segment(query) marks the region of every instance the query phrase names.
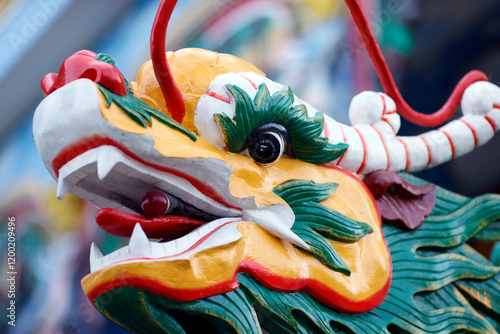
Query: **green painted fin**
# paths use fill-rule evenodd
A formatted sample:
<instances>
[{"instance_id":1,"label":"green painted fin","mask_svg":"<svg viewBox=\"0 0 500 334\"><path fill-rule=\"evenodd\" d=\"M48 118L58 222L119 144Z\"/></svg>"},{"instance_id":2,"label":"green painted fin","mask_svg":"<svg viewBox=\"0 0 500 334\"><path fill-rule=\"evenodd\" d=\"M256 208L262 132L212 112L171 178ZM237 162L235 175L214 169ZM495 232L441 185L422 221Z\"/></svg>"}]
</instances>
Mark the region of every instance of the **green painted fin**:
<instances>
[{"instance_id":1,"label":"green painted fin","mask_svg":"<svg viewBox=\"0 0 500 334\"><path fill-rule=\"evenodd\" d=\"M335 183L318 184L311 181L299 180L290 180L281 184L274 188L273 192L285 200L295 214L295 222L291 230L304 240L311 248L307 252L311 254L331 269L350 275L350 270L344 262L339 256L328 239L344 242L353 242L357 241L368 233L372 232L371 227L367 224L356 221L332 209L325 206L320 203L332 195L339 185Z\"/></svg>"}]
</instances>

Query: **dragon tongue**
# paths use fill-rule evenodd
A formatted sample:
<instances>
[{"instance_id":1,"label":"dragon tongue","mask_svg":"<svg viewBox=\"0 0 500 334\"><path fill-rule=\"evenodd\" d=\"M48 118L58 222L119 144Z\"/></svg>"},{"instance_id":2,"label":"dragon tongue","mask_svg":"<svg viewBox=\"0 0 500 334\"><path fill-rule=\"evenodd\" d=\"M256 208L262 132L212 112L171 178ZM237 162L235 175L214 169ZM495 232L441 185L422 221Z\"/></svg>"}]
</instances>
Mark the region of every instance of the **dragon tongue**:
<instances>
[{"instance_id":1,"label":"dragon tongue","mask_svg":"<svg viewBox=\"0 0 500 334\"><path fill-rule=\"evenodd\" d=\"M96 221L99 226L106 231L111 234L122 237L131 237L138 223L142 230L149 238L172 239L180 237L205 224L205 222L180 216L171 216L169 215L160 217L150 218L110 208L103 208L96 213Z\"/></svg>"}]
</instances>

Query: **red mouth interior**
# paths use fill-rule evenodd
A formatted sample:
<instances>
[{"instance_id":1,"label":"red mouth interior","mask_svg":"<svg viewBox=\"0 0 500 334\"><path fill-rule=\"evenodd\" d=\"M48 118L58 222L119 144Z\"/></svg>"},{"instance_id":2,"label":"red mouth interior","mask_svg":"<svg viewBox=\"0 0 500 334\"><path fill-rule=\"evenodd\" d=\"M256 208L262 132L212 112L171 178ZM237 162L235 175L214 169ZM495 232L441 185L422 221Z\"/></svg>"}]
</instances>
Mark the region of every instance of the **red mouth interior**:
<instances>
[{"instance_id":1,"label":"red mouth interior","mask_svg":"<svg viewBox=\"0 0 500 334\"><path fill-rule=\"evenodd\" d=\"M96 222L102 229L111 234L122 237L131 237L135 225L139 223L146 235L150 238L155 238L171 240L184 236L196 228L206 224L206 222L180 216L169 215L151 218L125 212L116 209L104 208L97 212L96 217Z\"/></svg>"}]
</instances>

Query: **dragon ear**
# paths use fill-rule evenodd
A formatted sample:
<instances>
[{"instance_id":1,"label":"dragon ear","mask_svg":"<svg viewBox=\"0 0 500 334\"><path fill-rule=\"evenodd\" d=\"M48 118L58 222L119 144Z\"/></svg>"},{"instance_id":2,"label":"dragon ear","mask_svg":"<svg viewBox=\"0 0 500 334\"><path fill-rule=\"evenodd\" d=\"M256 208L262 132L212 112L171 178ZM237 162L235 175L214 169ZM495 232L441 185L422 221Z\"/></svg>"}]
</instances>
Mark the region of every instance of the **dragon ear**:
<instances>
[{"instance_id":1,"label":"dragon ear","mask_svg":"<svg viewBox=\"0 0 500 334\"><path fill-rule=\"evenodd\" d=\"M179 123L182 123L186 112L185 102L181 92L174 80L167 60L165 47L166 33L169 21L176 4L178 0L162 0L159 6L153 25L150 42L150 46L151 58L155 74L161 88L168 109L172 118Z\"/></svg>"},{"instance_id":2,"label":"dragon ear","mask_svg":"<svg viewBox=\"0 0 500 334\"><path fill-rule=\"evenodd\" d=\"M475 70L470 72L465 76L460 81L444 106L439 110L432 114L426 114L420 113L412 109L406 102L399 91L381 51L378 42L374 36L368 21L364 14L360 4L360 0L345 0L371 59L386 94L390 96L395 101L399 114L407 120L418 125L431 127L440 125L447 121L454 113L459 104L465 91L469 86L478 81L489 81L487 76L482 72Z\"/></svg>"}]
</instances>

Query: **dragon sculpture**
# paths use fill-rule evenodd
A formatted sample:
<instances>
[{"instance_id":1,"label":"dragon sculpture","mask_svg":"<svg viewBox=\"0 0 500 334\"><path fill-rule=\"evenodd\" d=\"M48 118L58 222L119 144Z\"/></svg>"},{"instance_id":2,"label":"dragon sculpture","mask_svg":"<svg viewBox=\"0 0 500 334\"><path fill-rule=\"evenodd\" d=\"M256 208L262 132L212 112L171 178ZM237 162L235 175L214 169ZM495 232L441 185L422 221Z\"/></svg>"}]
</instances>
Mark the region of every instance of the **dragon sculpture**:
<instances>
[{"instance_id":1,"label":"dragon sculpture","mask_svg":"<svg viewBox=\"0 0 500 334\"><path fill-rule=\"evenodd\" d=\"M500 240L500 196L487 195L472 199L449 192L404 173L429 168L471 151L491 139L500 126L500 90L476 70L464 77L442 110L430 115L419 114L403 102L357 0L346 0L387 93L364 92L353 99L349 112L353 126L340 124L297 97L288 88L267 78L258 68L236 57L197 48L165 53L166 28L176 1L161 1L150 40L152 60L141 66L136 82L128 83L109 56L80 50L65 61L59 72L46 75L41 84L46 97L34 113L34 139L45 166L58 184L58 199L69 192L100 207L95 220L107 233L130 238L129 245L104 256L95 244L91 244L90 272L81 283L90 301L104 315L132 333L183 333L187 332L284 333L495 333L500 327L500 271L466 243L470 240ZM401 115L421 125L442 127L414 137L397 136ZM443 126L461 102L463 116Z\"/></svg>"}]
</instances>

